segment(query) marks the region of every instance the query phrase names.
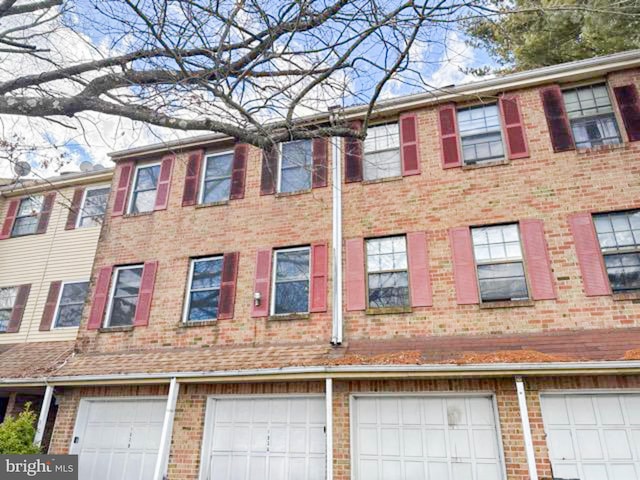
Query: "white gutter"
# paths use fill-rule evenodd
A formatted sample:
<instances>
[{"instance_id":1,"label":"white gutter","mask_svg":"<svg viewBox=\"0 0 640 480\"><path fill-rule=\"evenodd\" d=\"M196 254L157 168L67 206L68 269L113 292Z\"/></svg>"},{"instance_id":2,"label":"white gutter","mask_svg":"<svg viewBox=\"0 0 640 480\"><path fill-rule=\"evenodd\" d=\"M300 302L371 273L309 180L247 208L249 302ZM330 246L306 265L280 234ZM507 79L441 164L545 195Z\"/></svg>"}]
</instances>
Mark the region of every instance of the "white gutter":
<instances>
[{"instance_id":1,"label":"white gutter","mask_svg":"<svg viewBox=\"0 0 640 480\"><path fill-rule=\"evenodd\" d=\"M326 480L333 480L333 403L332 405L333 397L333 386L331 378L327 378L325 382L325 398L326 420Z\"/></svg>"},{"instance_id":2,"label":"white gutter","mask_svg":"<svg viewBox=\"0 0 640 480\"><path fill-rule=\"evenodd\" d=\"M160 443L154 471L153 480L168 480L168 465L174 419L179 388L179 384L175 377L171 379L161 434Z\"/></svg>"},{"instance_id":3,"label":"white gutter","mask_svg":"<svg viewBox=\"0 0 640 480\"><path fill-rule=\"evenodd\" d=\"M342 278L342 170L342 156L341 147L342 139L337 137L332 137L332 157L333 163L332 186L332 205L333 209L332 222L333 277L332 314L332 334L331 343L335 345L341 344L343 340Z\"/></svg>"},{"instance_id":4,"label":"white gutter","mask_svg":"<svg viewBox=\"0 0 640 480\"><path fill-rule=\"evenodd\" d=\"M526 399L526 394L522 377L518 376L515 379L516 387L523 433L527 461L530 480L538 480L538 476L535 455L531 430L530 426L528 409Z\"/></svg>"},{"instance_id":5,"label":"white gutter","mask_svg":"<svg viewBox=\"0 0 640 480\"><path fill-rule=\"evenodd\" d=\"M37 427L33 442L37 447L41 446L48 416L49 414L50 407L53 394L53 386L47 385L40 412L38 420Z\"/></svg>"}]
</instances>

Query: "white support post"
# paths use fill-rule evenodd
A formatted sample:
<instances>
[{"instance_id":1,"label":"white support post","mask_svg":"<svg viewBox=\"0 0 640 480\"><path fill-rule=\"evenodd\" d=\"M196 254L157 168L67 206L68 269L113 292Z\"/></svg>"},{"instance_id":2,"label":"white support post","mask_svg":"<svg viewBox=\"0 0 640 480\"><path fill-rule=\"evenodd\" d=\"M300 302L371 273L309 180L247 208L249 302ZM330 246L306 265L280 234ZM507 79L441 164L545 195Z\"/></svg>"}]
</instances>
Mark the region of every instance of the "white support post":
<instances>
[{"instance_id":1,"label":"white support post","mask_svg":"<svg viewBox=\"0 0 640 480\"><path fill-rule=\"evenodd\" d=\"M153 478L155 480L163 480L167 479L169 457L172 435L173 425L179 389L179 384L174 376L171 380L163 423L159 448Z\"/></svg>"},{"instance_id":2,"label":"white support post","mask_svg":"<svg viewBox=\"0 0 640 480\"><path fill-rule=\"evenodd\" d=\"M528 409L526 401L526 394L522 377L518 376L515 379L518 400L522 426L527 461L530 480L538 480L538 476L534 448L529 419Z\"/></svg>"},{"instance_id":3,"label":"white support post","mask_svg":"<svg viewBox=\"0 0 640 480\"><path fill-rule=\"evenodd\" d=\"M333 397L333 386L331 377L325 380L325 396L326 418L326 480L333 480L333 405L332 401Z\"/></svg>"},{"instance_id":4,"label":"white support post","mask_svg":"<svg viewBox=\"0 0 640 480\"><path fill-rule=\"evenodd\" d=\"M53 395L53 386L47 385L44 396L38 420L37 427L33 443L37 446L41 446L48 416Z\"/></svg>"},{"instance_id":5,"label":"white support post","mask_svg":"<svg viewBox=\"0 0 640 480\"><path fill-rule=\"evenodd\" d=\"M331 343L335 345L340 345L343 340L343 335L342 288L342 198L341 194L342 184L342 153L340 148L342 139L339 137L332 137L331 141L332 145L332 205L333 207L332 216L333 278L333 291L332 334Z\"/></svg>"}]
</instances>

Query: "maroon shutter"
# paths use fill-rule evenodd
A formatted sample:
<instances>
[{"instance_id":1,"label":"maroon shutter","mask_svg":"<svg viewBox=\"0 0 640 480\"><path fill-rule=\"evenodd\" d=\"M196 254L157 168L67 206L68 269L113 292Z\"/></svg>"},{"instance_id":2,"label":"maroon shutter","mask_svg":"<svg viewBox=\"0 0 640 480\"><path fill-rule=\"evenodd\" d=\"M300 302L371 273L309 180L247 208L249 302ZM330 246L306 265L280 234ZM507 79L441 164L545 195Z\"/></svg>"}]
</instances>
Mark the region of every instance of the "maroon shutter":
<instances>
[{"instance_id":1,"label":"maroon shutter","mask_svg":"<svg viewBox=\"0 0 640 480\"><path fill-rule=\"evenodd\" d=\"M223 257L222 276L221 280L220 297L218 311L218 319L232 319L234 315L234 310L236 286L239 260L239 252L225 253Z\"/></svg>"},{"instance_id":2,"label":"maroon shutter","mask_svg":"<svg viewBox=\"0 0 640 480\"><path fill-rule=\"evenodd\" d=\"M566 113L561 89L557 84L549 87L543 88L540 92L553 148L554 152L561 152L575 149L575 146L569 121Z\"/></svg>"},{"instance_id":3,"label":"maroon shutter","mask_svg":"<svg viewBox=\"0 0 640 480\"><path fill-rule=\"evenodd\" d=\"M363 178L363 141L357 138L348 137L344 139L345 151L345 183L360 182ZM358 120L350 122L350 128L360 131L362 128L362 121Z\"/></svg>"},{"instance_id":4,"label":"maroon shutter","mask_svg":"<svg viewBox=\"0 0 640 480\"><path fill-rule=\"evenodd\" d=\"M88 321L87 330L93 330L101 327L108 298L113 268L110 266L102 267L98 272L95 287L93 301Z\"/></svg>"},{"instance_id":5,"label":"maroon shutter","mask_svg":"<svg viewBox=\"0 0 640 480\"><path fill-rule=\"evenodd\" d=\"M246 144L236 144L234 148L234 153L232 171L230 195L230 199L240 199L244 198L247 166L248 160L249 146Z\"/></svg>"},{"instance_id":6,"label":"maroon shutter","mask_svg":"<svg viewBox=\"0 0 640 480\"><path fill-rule=\"evenodd\" d=\"M427 307L433 305L431 283L429 269L429 263L427 247L427 237L426 232L415 232L407 234L407 242L411 307Z\"/></svg>"},{"instance_id":7,"label":"maroon shutter","mask_svg":"<svg viewBox=\"0 0 640 480\"><path fill-rule=\"evenodd\" d=\"M65 227L65 230L72 230L76 228L77 220L80 213L80 209L82 208L82 201L84 194L85 189L81 187L75 189L72 200L69 210Z\"/></svg>"},{"instance_id":8,"label":"maroon shutter","mask_svg":"<svg viewBox=\"0 0 640 480\"><path fill-rule=\"evenodd\" d=\"M112 216L120 216L124 214L126 208L126 204L128 196L128 192L134 167L134 161L129 161L127 162L119 163L118 166L119 175L116 190L113 209L112 212Z\"/></svg>"},{"instance_id":9,"label":"maroon shutter","mask_svg":"<svg viewBox=\"0 0 640 480\"><path fill-rule=\"evenodd\" d=\"M257 306L255 300L252 296L253 306L251 316L254 317L265 317L269 315L269 300L272 258L272 249L264 249L257 252L256 261L256 267L253 293L260 293L260 302Z\"/></svg>"},{"instance_id":10,"label":"maroon shutter","mask_svg":"<svg viewBox=\"0 0 640 480\"><path fill-rule=\"evenodd\" d=\"M51 330L55 315L62 282L58 281L50 282L50 286L39 328L40 331L47 331Z\"/></svg>"},{"instance_id":11,"label":"maroon shutter","mask_svg":"<svg viewBox=\"0 0 640 480\"><path fill-rule=\"evenodd\" d=\"M364 238L346 239L346 309L350 311L366 310L365 268L364 247Z\"/></svg>"},{"instance_id":12,"label":"maroon shutter","mask_svg":"<svg viewBox=\"0 0 640 480\"><path fill-rule=\"evenodd\" d=\"M531 286L531 295L534 300L547 300L556 298L555 285L542 220L522 220L519 225L522 239L524 255L528 272L529 279Z\"/></svg>"},{"instance_id":13,"label":"maroon shutter","mask_svg":"<svg viewBox=\"0 0 640 480\"><path fill-rule=\"evenodd\" d=\"M314 188L327 187L328 171L328 139L326 138L317 138L313 139L312 149L313 153L313 168L312 187Z\"/></svg>"},{"instance_id":14,"label":"maroon shutter","mask_svg":"<svg viewBox=\"0 0 640 480\"><path fill-rule=\"evenodd\" d=\"M261 195L270 195L276 193L277 171L278 158L279 150L278 145L273 145L263 150L260 192Z\"/></svg>"},{"instance_id":15,"label":"maroon shutter","mask_svg":"<svg viewBox=\"0 0 640 480\"><path fill-rule=\"evenodd\" d=\"M416 113L408 113L400 116L399 120L400 128L400 138L402 175L404 176L420 174L420 159L418 138L417 117Z\"/></svg>"},{"instance_id":16,"label":"maroon shutter","mask_svg":"<svg viewBox=\"0 0 640 480\"><path fill-rule=\"evenodd\" d=\"M462 305L467 304L475 304L479 303L479 297L476 276L476 269L470 230L468 227L458 227L450 229L449 233L453 257L453 271L456 291L457 303Z\"/></svg>"},{"instance_id":17,"label":"maroon shutter","mask_svg":"<svg viewBox=\"0 0 640 480\"><path fill-rule=\"evenodd\" d=\"M310 292L310 303L309 312L327 312L327 306L328 269L328 247L326 243L313 244L311 248L311 269Z\"/></svg>"},{"instance_id":18,"label":"maroon shutter","mask_svg":"<svg viewBox=\"0 0 640 480\"><path fill-rule=\"evenodd\" d=\"M611 295L611 290L610 285L599 243L592 220L591 213L579 213L569 217L570 226L573 236L578 260L582 276L585 293L588 296L596 296Z\"/></svg>"},{"instance_id":19,"label":"maroon shutter","mask_svg":"<svg viewBox=\"0 0 640 480\"><path fill-rule=\"evenodd\" d=\"M38 234L42 234L46 233L48 226L51 214L54 204L56 193L52 192L45 195L42 204L41 210L39 215L37 228L36 233Z\"/></svg>"},{"instance_id":20,"label":"maroon shutter","mask_svg":"<svg viewBox=\"0 0 640 480\"><path fill-rule=\"evenodd\" d=\"M452 168L461 166L461 153L459 136L457 122L457 113L455 104L451 103L439 107L439 129L441 141L441 150L443 169Z\"/></svg>"},{"instance_id":21,"label":"maroon shutter","mask_svg":"<svg viewBox=\"0 0 640 480\"><path fill-rule=\"evenodd\" d=\"M167 208L168 204L173 167L175 156L174 154L168 154L163 157L161 163L160 172L157 187L157 191L154 210L164 210Z\"/></svg>"},{"instance_id":22,"label":"maroon shutter","mask_svg":"<svg viewBox=\"0 0 640 480\"><path fill-rule=\"evenodd\" d=\"M17 293L10 319L6 332L9 333L15 333L19 331L24 312L28 299L31 285L29 284L17 286Z\"/></svg>"},{"instance_id":23,"label":"maroon shutter","mask_svg":"<svg viewBox=\"0 0 640 480\"><path fill-rule=\"evenodd\" d=\"M523 121L519 104L519 97L516 95L504 95L500 97L499 102L505 136L506 140L508 156L509 159L517 159L529 157L529 150Z\"/></svg>"},{"instance_id":24,"label":"maroon shutter","mask_svg":"<svg viewBox=\"0 0 640 480\"><path fill-rule=\"evenodd\" d=\"M149 322L150 313L156 274L158 266L158 261L144 262L144 265L140 285L140 287L133 325L137 327L142 326L147 326Z\"/></svg>"},{"instance_id":25,"label":"maroon shutter","mask_svg":"<svg viewBox=\"0 0 640 480\"><path fill-rule=\"evenodd\" d=\"M640 98L636 86L632 84L613 88L614 92L627 134L630 142L636 141L640 141Z\"/></svg>"},{"instance_id":26,"label":"maroon shutter","mask_svg":"<svg viewBox=\"0 0 640 480\"><path fill-rule=\"evenodd\" d=\"M183 194L182 206L188 206L195 205L198 199L200 174L202 161L204 154L204 150L197 150L190 153L188 157Z\"/></svg>"},{"instance_id":27,"label":"maroon shutter","mask_svg":"<svg viewBox=\"0 0 640 480\"><path fill-rule=\"evenodd\" d=\"M3 223L2 229L0 233L0 240L9 238L11 235L11 233L20 202L20 199L15 199L10 201L5 219Z\"/></svg>"}]
</instances>

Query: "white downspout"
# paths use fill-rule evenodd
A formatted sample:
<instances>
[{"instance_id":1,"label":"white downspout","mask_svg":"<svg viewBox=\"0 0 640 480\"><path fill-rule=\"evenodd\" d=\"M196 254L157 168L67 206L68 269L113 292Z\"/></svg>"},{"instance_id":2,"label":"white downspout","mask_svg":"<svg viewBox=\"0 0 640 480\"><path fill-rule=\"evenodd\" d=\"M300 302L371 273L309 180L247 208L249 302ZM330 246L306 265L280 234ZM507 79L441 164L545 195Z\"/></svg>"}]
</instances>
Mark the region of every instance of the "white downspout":
<instances>
[{"instance_id":1,"label":"white downspout","mask_svg":"<svg viewBox=\"0 0 640 480\"><path fill-rule=\"evenodd\" d=\"M326 480L333 480L333 402L332 404L333 396L333 389L332 378L326 378L325 383L325 397L326 419Z\"/></svg>"},{"instance_id":2,"label":"white downspout","mask_svg":"<svg viewBox=\"0 0 640 480\"><path fill-rule=\"evenodd\" d=\"M342 286L342 198L341 194L342 186L342 164L341 145L342 139L339 137L332 137L332 163L333 167L332 174L332 203L333 209L332 222L333 242L332 240L333 254L333 291L332 334L331 343L335 345L341 344L343 340Z\"/></svg>"},{"instance_id":3,"label":"white downspout","mask_svg":"<svg viewBox=\"0 0 640 480\"><path fill-rule=\"evenodd\" d=\"M518 376L515 379L518 400L520 413L527 460L529 475L529 480L538 480L538 476L534 448L529 419L529 415L526 400L526 395L522 377Z\"/></svg>"},{"instance_id":4,"label":"white downspout","mask_svg":"<svg viewBox=\"0 0 640 480\"><path fill-rule=\"evenodd\" d=\"M38 420L37 427L33 443L37 446L41 446L48 416L53 395L53 386L47 384Z\"/></svg>"},{"instance_id":5,"label":"white downspout","mask_svg":"<svg viewBox=\"0 0 640 480\"><path fill-rule=\"evenodd\" d=\"M164 480L168 478L168 465L174 419L180 384L174 376L171 380L161 434L159 449L154 471L153 480Z\"/></svg>"}]
</instances>

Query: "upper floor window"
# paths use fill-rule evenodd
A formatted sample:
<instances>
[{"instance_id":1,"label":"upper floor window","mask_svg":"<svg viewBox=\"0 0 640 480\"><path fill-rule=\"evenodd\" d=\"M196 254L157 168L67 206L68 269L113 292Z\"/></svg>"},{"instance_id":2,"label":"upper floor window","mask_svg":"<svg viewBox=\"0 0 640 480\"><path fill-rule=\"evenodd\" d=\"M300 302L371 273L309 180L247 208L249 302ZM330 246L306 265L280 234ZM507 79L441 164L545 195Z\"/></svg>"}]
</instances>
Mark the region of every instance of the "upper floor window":
<instances>
[{"instance_id":1,"label":"upper floor window","mask_svg":"<svg viewBox=\"0 0 640 480\"><path fill-rule=\"evenodd\" d=\"M311 189L312 169L312 140L296 140L298 141L285 142L280 144L279 168L278 183L278 192L285 193L303 191Z\"/></svg>"},{"instance_id":2,"label":"upper floor window","mask_svg":"<svg viewBox=\"0 0 640 480\"><path fill-rule=\"evenodd\" d=\"M457 114L464 164L472 164L499 159L505 157L498 104L491 104L459 109Z\"/></svg>"},{"instance_id":3,"label":"upper floor window","mask_svg":"<svg viewBox=\"0 0 640 480\"><path fill-rule=\"evenodd\" d=\"M56 313L54 325L56 328L67 327L76 327L80 325L82 313L88 292L89 282L69 282L63 284L61 290Z\"/></svg>"},{"instance_id":4,"label":"upper floor window","mask_svg":"<svg viewBox=\"0 0 640 480\"><path fill-rule=\"evenodd\" d=\"M405 236L396 236L366 240L368 295L368 308L403 307L409 307L409 291L408 268L406 240Z\"/></svg>"},{"instance_id":5,"label":"upper floor window","mask_svg":"<svg viewBox=\"0 0 640 480\"><path fill-rule=\"evenodd\" d=\"M43 197L39 195L22 198L15 218L11 235L12 237L24 235L35 234L37 231L40 213L42 209L43 201Z\"/></svg>"},{"instance_id":6,"label":"upper floor window","mask_svg":"<svg viewBox=\"0 0 640 480\"><path fill-rule=\"evenodd\" d=\"M156 197L161 165L160 163L137 166L133 183L133 188L129 208L129 213L140 213L153 211L155 207Z\"/></svg>"},{"instance_id":7,"label":"upper floor window","mask_svg":"<svg viewBox=\"0 0 640 480\"><path fill-rule=\"evenodd\" d=\"M594 223L608 276L611 287L614 292L621 292L640 289L640 209L635 211L600 214L594 215Z\"/></svg>"},{"instance_id":8,"label":"upper floor window","mask_svg":"<svg viewBox=\"0 0 640 480\"><path fill-rule=\"evenodd\" d=\"M119 267L115 268L113 273L111 290L106 318L106 325L110 327L121 326L128 326L133 325L135 313L138 301L143 270L143 265L132 265L134 266Z\"/></svg>"},{"instance_id":9,"label":"upper floor window","mask_svg":"<svg viewBox=\"0 0 640 480\"><path fill-rule=\"evenodd\" d=\"M364 180L373 180L385 178L401 176L400 136L398 123L391 123L389 124L379 125L367 128L367 136L364 142L363 176Z\"/></svg>"},{"instance_id":10,"label":"upper floor window","mask_svg":"<svg viewBox=\"0 0 640 480\"><path fill-rule=\"evenodd\" d=\"M0 288L0 332L6 332L10 322L17 295L17 287L6 287L4 288Z\"/></svg>"},{"instance_id":11,"label":"upper floor window","mask_svg":"<svg viewBox=\"0 0 640 480\"><path fill-rule=\"evenodd\" d=\"M310 250L309 246L300 248L291 248L276 250L274 256L272 305L271 310L272 315L295 313L305 313L309 312Z\"/></svg>"},{"instance_id":12,"label":"upper floor window","mask_svg":"<svg viewBox=\"0 0 640 480\"><path fill-rule=\"evenodd\" d=\"M529 296L526 279L518 224L509 224L492 226L472 228L472 237L481 302L501 301L526 300Z\"/></svg>"},{"instance_id":13,"label":"upper floor window","mask_svg":"<svg viewBox=\"0 0 640 480\"><path fill-rule=\"evenodd\" d=\"M223 256L197 259L191 260L188 291L188 296L186 302L185 317L185 321L192 322L211 320L215 320L218 316L218 311L223 263Z\"/></svg>"},{"instance_id":14,"label":"upper floor window","mask_svg":"<svg viewBox=\"0 0 640 480\"><path fill-rule=\"evenodd\" d=\"M234 154L231 150L230 152L225 152L206 155L204 163L204 171L202 177L202 185L200 191L200 203L205 204L225 201L229 199L231 187L231 180Z\"/></svg>"},{"instance_id":15,"label":"upper floor window","mask_svg":"<svg viewBox=\"0 0 640 480\"><path fill-rule=\"evenodd\" d=\"M590 148L595 146L620 143L621 139L610 98L605 84L593 85L563 90L563 98L573 134L576 148Z\"/></svg>"},{"instance_id":16,"label":"upper floor window","mask_svg":"<svg viewBox=\"0 0 640 480\"><path fill-rule=\"evenodd\" d=\"M97 187L95 188L88 188L85 190L82 204L78 220L78 227L84 227L97 226L101 225L107 207L107 203L110 190L110 187Z\"/></svg>"}]
</instances>

